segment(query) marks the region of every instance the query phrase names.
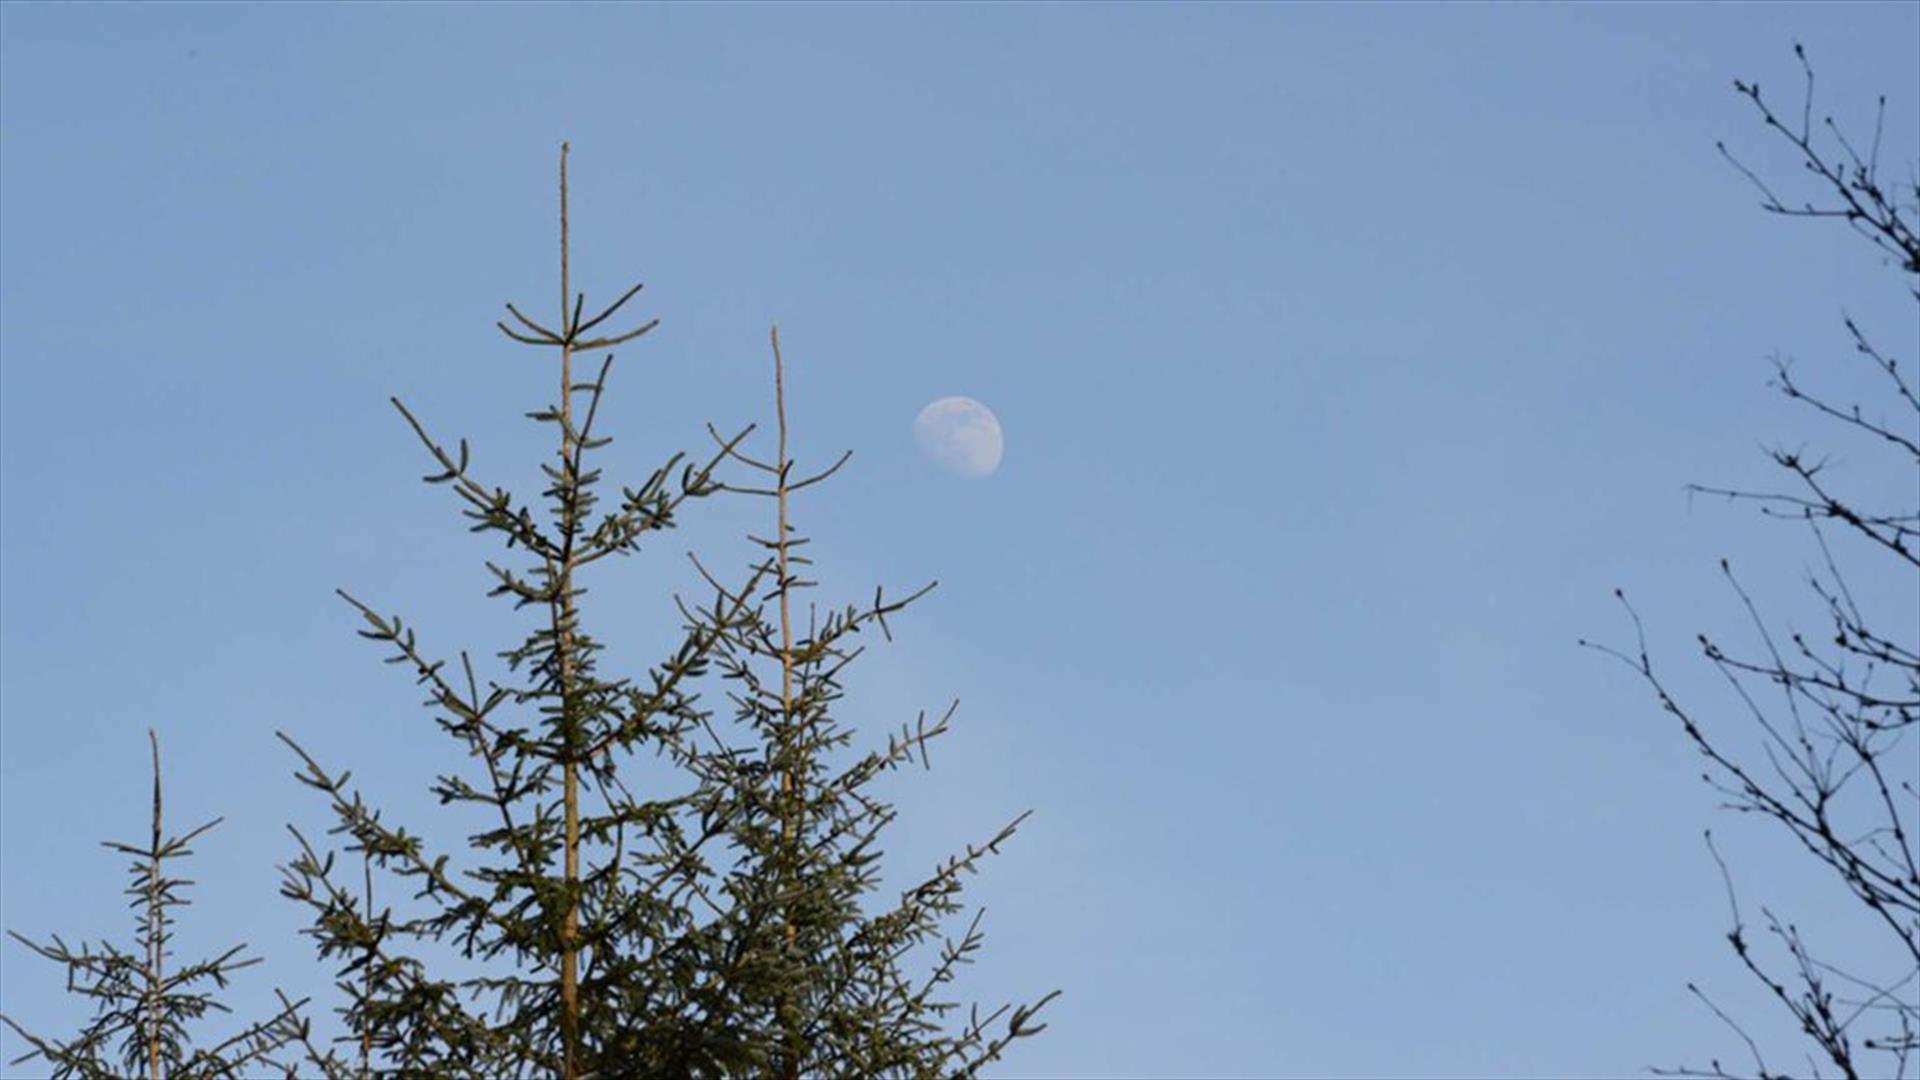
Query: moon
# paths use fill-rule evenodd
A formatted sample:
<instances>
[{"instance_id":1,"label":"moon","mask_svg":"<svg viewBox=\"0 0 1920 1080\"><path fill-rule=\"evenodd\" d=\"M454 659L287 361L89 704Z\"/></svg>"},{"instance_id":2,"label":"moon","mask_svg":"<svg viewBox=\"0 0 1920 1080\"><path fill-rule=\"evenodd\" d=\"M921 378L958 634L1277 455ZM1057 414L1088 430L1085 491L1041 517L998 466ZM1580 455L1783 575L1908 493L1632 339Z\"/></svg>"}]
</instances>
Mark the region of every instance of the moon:
<instances>
[{"instance_id":1,"label":"moon","mask_svg":"<svg viewBox=\"0 0 1920 1080\"><path fill-rule=\"evenodd\" d=\"M924 454L942 468L959 475L978 477L992 474L1001 463L1004 447L1002 429L994 413L982 403L964 396L949 396L934 401L921 410L914 424L916 441Z\"/></svg>"}]
</instances>

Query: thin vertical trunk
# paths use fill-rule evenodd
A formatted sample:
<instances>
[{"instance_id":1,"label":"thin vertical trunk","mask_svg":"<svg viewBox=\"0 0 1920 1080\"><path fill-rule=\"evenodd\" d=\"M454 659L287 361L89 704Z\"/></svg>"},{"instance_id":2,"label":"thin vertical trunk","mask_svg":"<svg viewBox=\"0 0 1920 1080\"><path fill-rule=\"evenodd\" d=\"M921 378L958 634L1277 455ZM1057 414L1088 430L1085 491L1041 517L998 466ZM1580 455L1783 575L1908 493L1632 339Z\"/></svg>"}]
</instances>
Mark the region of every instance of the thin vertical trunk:
<instances>
[{"instance_id":1,"label":"thin vertical trunk","mask_svg":"<svg viewBox=\"0 0 1920 1080\"><path fill-rule=\"evenodd\" d=\"M786 874L785 887L791 897L797 860L797 767L794 757L794 713L792 691L793 664L790 613L788 494L789 474L783 368L776 326L769 332L775 364L776 412L778 429L776 492L778 519L776 546L781 643L782 687L782 748L785 767L782 779L784 857ZM788 1053L785 1075L790 1080L798 1077L804 1050L789 998L786 1011ZM796 930L789 911L785 927L786 944L791 951L796 941Z\"/></svg>"},{"instance_id":2,"label":"thin vertical trunk","mask_svg":"<svg viewBox=\"0 0 1920 1080\"><path fill-rule=\"evenodd\" d=\"M557 573L555 628L561 700L561 733L565 744L562 758L565 825L564 872L567 889L561 943L561 1019L564 1048L564 1072L568 1080L578 1075L579 1006L578 993L578 903L573 891L579 877L580 832L577 749L573 710L573 661L570 638L574 615L571 585L572 527L568 527ZM562 142L560 172L561 386L560 408L562 469L569 470L573 453L571 418L571 355L574 330L570 310L567 162L568 144ZM563 474L563 483L573 483L573 477Z\"/></svg>"},{"instance_id":3,"label":"thin vertical trunk","mask_svg":"<svg viewBox=\"0 0 1920 1080\"><path fill-rule=\"evenodd\" d=\"M360 1045L361 1077L371 1078L370 1060L372 1030L370 1021L363 1016L362 1021ZM371 860L370 852L363 850L363 870L366 923L371 930L373 915ZM373 987L373 958L369 955L369 961L363 973L363 1001L370 1001Z\"/></svg>"},{"instance_id":4,"label":"thin vertical trunk","mask_svg":"<svg viewBox=\"0 0 1920 1080\"><path fill-rule=\"evenodd\" d=\"M154 775L149 872L147 887L147 934L148 1034L147 1043L150 1080L162 1080L161 1061L164 915L161 904L162 796L160 762L156 733L150 728L149 733Z\"/></svg>"}]
</instances>

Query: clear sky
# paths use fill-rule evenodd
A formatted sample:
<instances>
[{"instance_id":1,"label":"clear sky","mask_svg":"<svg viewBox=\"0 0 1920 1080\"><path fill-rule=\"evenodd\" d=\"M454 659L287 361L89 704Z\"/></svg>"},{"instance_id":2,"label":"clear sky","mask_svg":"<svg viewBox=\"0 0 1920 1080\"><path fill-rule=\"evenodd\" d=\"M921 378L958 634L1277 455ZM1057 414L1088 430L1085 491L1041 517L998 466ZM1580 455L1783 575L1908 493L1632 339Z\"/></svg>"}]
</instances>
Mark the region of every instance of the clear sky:
<instances>
[{"instance_id":1,"label":"clear sky","mask_svg":"<svg viewBox=\"0 0 1920 1080\"><path fill-rule=\"evenodd\" d=\"M609 472L632 481L718 425L767 417L767 325L780 322L799 455L822 463L851 447L849 470L799 503L831 601L942 580L852 680L846 715L876 738L918 708L963 703L930 777L903 776L890 864L900 880L1029 806L1035 817L977 884L990 940L962 989L988 999L1065 990L1007 1075L1620 1074L1737 1048L1684 988L1691 978L1778 1035L1724 947L1725 898L1698 834L1717 821L1745 892L1815 926L1847 913L1838 893L1754 824L1717 816L1693 754L1631 676L1575 641L1629 634L1609 590L1630 590L1677 687L1731 725L1734 705L1688 650L1698 630L1747 640L1714 560L1730 554L1774 612L1804 620L1802 535L1681 491L1687 481L1754 486L1770 480L1760 443L1833 445L1863 490L1906 500L1911 484L1765 388L1774 353L1841 398L1873 385L1844 343L1843 307L1900 356L1916 355L1912 301L1863 243L1836 227L1768 218L1714 140L1791 184L1794 166L1729 86L1739 76L1797 101L1796 37L1818 65L1825 108L1858 124L1887 93L1889 152L1914 160L1920 4L789 7L7 5L0 22L0 924L30 935L126 936L122 869L96 842L145 828L146 727L161 732L174 824L228 818L199 848L182 949L246 939L269 960L238 983L242 1003L323 985L272 867L291 854L283 823L326 821L271 731L288 729L407 823L435 834L425 781L450 758L408 679L357 637L336 585L412 620L435 648L485 653L517 641L480 565L494 547L469 535L385 398L392 393L529 495L546 432L518 418L550 398L547 361L497 337L501 301L552 307L557 144L573 142L575 283L605 299L635 279L661 329L619 355L608 408ZM694 581L680 550L743 563L760 507L720 506L596 585L586 612L614 646L606 667L637 672L674 632L666 597ZM917 411L949 394L986 402L1005 428L1005 461L984 479L941 473L914 446ZM31 1027L71 1022L57 972L9 941L0 953L0 1007ZM1916 581L1882 577L1866 589L1914 634Z\"/></svg>"}]
</instances>

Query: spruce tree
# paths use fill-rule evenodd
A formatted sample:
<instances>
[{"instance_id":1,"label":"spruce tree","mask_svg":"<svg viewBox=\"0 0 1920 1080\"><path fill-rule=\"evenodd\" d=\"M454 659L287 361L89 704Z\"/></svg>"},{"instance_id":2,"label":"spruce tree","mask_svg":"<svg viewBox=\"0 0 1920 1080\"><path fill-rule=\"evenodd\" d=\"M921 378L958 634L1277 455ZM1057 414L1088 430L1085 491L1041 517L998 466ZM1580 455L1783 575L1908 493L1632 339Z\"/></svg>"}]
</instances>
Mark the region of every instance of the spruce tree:
<instances>
[{"instance_id":1,"label":"spruce tree","mask_svg":"<svg viewBox=\"0 0 1920 1080\"><path fill-rule=\"evenodd\" d=\"M368 870L357 891L332 851L298 831L282 892L309 907L317 952L337 967L341 1017L360 1056L307 1042L309 1066L333 1077L377 1072L483 1076L970 1075L1037 1030L1034 1005L957 1017L943 990L982 943L977 914L955 940L942 940L916 980L906 965L960 912L962 879L1016 830L1018 819L940 865L891 904L878 907L878 836L896 812L865 789L881 773L919 760L951 715L905 727L882 748L854 755L851 733L832 719L843 670L862 653L855 641L926 591L837 610L798 628L793 605L807 562L788 516L793 496L841 468L798 479L787 451L783 365L773 336L777 445L770 461L743 449L752 425L728 437L709 425L716 449L696 462L677 454L602 511L597 453L610 441L594 427L617 347L654 329L657 319L620 333L601 330L641 289L637 284L592 316L570 283L567 148L560 151L560 309L547 324L507 304L506 337L557 357L557 399L528 415L554 432L543 514L477 476L466 440L446 449L397 398L393 403L436 463L428 482L451 489L475 531L497 535L519 565L487 564L492 594L535 616L524 638L485 679L467 651L451 664L403 622L343 592L371 637L416 677L437 726L461 747L460 761L430 785L442 803L477 807L496 825L469 837L458 857L385 820L348 781L282 734L304 764L299 779L326 796L345 850ZM606 558L640 553L698 500L738 492L771 499L777 521L743 574L729 584L690 554L690 580L706 598L677 601L681 640L670 656L636 677L602 675L599 644L581 619L587 571ZM374 873L405 885L408 909L372 905ZM765 478L751 485L724 482L721 469L747 469ZM717 684L731 704L728 717L707 704ZM600 357L590 378L576 378L577 358Z\"/></svg>"},{"instance_id":2,"label":"spruce tree","mask_svg":"<svg viewBox=\"0 0 1920 1080\"><path fill-rule=\"evenodd\" d=\"M8 1063L15 1068L38 1060L53 1078L192 1078L196 1080L254 1075L265 1069L296 1076L295 1066L280 1061L278 1052L304 1034L299 1015L303 1003L282 999L282 1008L267 1019L246 1025L216 1043L195 1047L195 1034L209 1014L231 1012L220 996L236 971L260 963L259 957L244 957L247 945L236 945L209 959L174 964L175 910L189 903L183 892L190 882L172 875L171 864L192 854L190 844L220 823L220 818L173 837L164 833L162 782L157 734L149 730L153 777L150 829L145 844L104 841L103 846L131 857L127 889L137 925L131 950L108 941L72 948L57 934L40 943L9 930L15 940L67 970L67 991L92 999L95 1013L73 1037L64 1040L34 1035L4 1015L0 1016L32 1049Z\"/></svg>"}]
</instances>

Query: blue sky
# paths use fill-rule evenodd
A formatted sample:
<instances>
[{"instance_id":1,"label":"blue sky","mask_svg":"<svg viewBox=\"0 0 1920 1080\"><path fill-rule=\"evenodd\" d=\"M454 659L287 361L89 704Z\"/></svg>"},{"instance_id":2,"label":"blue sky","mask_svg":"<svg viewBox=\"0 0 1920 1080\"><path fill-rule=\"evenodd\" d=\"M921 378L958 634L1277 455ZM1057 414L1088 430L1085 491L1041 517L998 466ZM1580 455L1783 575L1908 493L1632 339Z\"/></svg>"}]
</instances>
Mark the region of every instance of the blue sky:
<instances>
[{"instance_id":1,"label":"blue sky","mask_svg":"<svg viewBox=\"0 0 1920 1080\"><path fill-rule=\"evenodd\" d=\"M575 283L606 299L636 279L660 330L620 354L607 408L608 472L632 480L720 426L767 417L767 325L780 322L798 455L822 462L851 447L849 470L799 504L831 601L937 578L943 582L851 680L846 717L876 737L916 710L963 702L931 776L903 778L890 865L901 880L1029 806L1035 817L977 884L990 942L963 989L989 999L1066 990L1007 1075L1614 1075L1736 1049L1684 985L1694 979L1777 1038L1781 1028L1724 950L1725 900L1698 833L1716 822L1744 889L1849 947L1841 895L1755 824L1717 817L1692 753L1630 675L1575 642L1629 634L1609 591L1630 590L1675 686L1738 732L1732 703L1688 652L1698 630L1745 639L1715 560L1730 555L1771 611L1806 620L1803 535L1681 491L1688 481L1755 487L1770 480L1760 443L1832 445L1859 492L1910 501L1912 481L1766 390L1772 354L1844 400L1876 392L1844 341L1843 308L1899 356L1916 355L1912 302L1864 244L1835 227L1770 219L1713 143L1790 182L1794 167L1729 86L1739 76L1797 102L1791 42L1806 42L1832 113L1864 124L1885 92L1892 156L1914 160L1920 5L682 7L13 5L0 11L0 926L34 935L125 936L121 868L95 841L140 835L149 725L161 732L174 823L228 818L199 848L183 950L246 939L269 960L238 984L242 1002L324 985L271 866L290 857L284 822L324 823L271 731L288 729L404 820L433 832L425 781L447 754L408 681L359 639L335 586L410 619L442 650L505 648L515 624L483 595L488 544L468 535L385 398L395 393L509 486L531 493L546 432L518 418L549 396L547 366L491 329L504 300L551 307L556 146L572 140ZM606 666L637 671L673 634L666 598L694 581L680 551L741 563L761 507L725 505L595 583L586 610L612 646ZM916 453L911 421L925 403L958 393L991 405L1007 433L1004 464L983 480L945 475ZM0 1007L30 1027L71 1022L57 972L10 943L0 955ZM1882 577L1883 623L1919 634L1920 582Z\"/></svg>"}]
</instances>

